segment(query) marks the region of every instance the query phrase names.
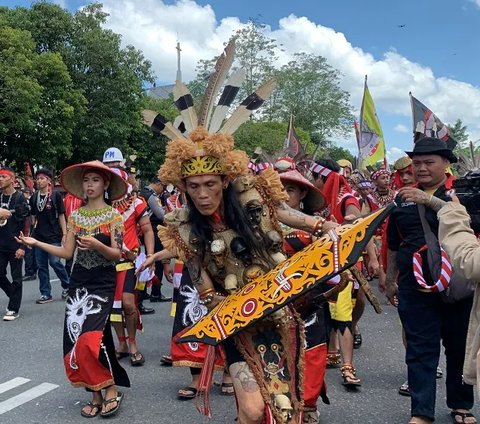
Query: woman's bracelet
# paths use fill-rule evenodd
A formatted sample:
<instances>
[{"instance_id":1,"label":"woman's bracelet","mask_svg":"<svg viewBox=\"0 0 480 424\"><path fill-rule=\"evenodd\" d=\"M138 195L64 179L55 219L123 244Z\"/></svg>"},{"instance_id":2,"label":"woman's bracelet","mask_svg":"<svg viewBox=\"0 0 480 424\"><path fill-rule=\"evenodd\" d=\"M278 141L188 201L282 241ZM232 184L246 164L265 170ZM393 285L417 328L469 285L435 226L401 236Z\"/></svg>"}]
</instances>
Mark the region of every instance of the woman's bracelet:
<instances>
[{"instance_id":1,"label":"woman's bracelet","mask_svg":"<svg viewBox=\"0 0 480 424\"><path fill-rule=\"evenodd\" d=\"M322 234L323 226L326 220L325 218L321 217L319 217L316 221L312 229L311 234L316 237L320 237Z\"/></svg>"}]
</instances>

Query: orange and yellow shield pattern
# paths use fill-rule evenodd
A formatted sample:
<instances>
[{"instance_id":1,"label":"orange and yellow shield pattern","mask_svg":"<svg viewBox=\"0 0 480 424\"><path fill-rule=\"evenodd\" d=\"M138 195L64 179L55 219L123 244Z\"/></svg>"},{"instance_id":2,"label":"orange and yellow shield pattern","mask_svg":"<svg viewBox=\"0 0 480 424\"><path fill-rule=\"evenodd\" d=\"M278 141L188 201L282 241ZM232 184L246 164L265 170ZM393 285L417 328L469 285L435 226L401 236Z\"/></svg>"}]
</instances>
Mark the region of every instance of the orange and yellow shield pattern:
<instances>
[{"instance_id":1,"label":"orange and yellow shield pattern","mask_svg":"<svg viewBox=\"0 0 480 424\"><path fill-rule=\"evenodd\" d=\"M269 315L305 293L320 283L329 279L355 264L369 240L392 209L393 204L376 211L368 216L337 227L270 271L260 276L237 292L229 296L187 331L183 335L178 342L199 342L215 345L255 322Z\"/></svg>"}]
</instances>

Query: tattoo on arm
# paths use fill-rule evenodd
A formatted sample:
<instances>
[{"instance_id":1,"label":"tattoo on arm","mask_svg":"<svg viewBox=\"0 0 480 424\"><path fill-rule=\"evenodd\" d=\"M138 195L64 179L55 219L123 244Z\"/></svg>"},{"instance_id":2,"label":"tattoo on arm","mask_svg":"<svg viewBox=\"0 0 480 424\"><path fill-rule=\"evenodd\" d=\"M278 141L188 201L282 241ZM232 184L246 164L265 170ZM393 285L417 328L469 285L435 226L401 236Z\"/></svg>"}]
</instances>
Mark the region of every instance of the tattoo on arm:
<instances>
[{"instance_id":1,"label":"tattoo on arm","mask_svg":"<svg viewBox=\"0 0 480 424\"><path fill-rule=\"evenodd\" d=\"M123 244L123 231L119 228L118 227L114 229L114 238L116 245L116 247L122 250Z\"/></svg>"},{"instance_id":2,"label":"tattoo on arm","mask_svg":"<svg viewBox=\"0 0 480 424\"><path fill-rule=\"evenodd\" d=\"M311 231L313 225L306 220L310 220L314 221L313 218L306 215L301 212L291 208L284 201L277 206L277 215L280 222L291 227L307 231Z\"/></svg>"},{"instance_id":3,"label":"tattoo on arm","mask_svg":"<svg viewBox=\"0 0 480 424\"><path fill-rule=\"evenodd\" d=\"M246 362L238 364L240 365L239 370L235 373L234 378L239 380L243 390L248 393L256 392L260 390L258 385L252 372L248 366Z\"/></svg>"}]
</instances>

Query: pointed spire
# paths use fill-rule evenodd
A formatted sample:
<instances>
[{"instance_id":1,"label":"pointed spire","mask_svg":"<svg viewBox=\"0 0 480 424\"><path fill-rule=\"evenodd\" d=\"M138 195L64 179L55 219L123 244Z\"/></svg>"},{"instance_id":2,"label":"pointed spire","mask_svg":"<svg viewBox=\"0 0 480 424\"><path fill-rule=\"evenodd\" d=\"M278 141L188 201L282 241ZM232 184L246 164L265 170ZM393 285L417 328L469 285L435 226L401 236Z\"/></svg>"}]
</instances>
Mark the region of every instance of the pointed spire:
<instances>
[{"instance_id":1,"label":"pointed spire","mask_svg":"<svg viewBox=\"0 0 480 424\"><path fill-rule=\"evenodd\" d=\"M181 67L181 50L180 43L178 40L177 42L176 48L177 52L177 68L176 81L182 82Z\"/></svg>"}]
</instances>

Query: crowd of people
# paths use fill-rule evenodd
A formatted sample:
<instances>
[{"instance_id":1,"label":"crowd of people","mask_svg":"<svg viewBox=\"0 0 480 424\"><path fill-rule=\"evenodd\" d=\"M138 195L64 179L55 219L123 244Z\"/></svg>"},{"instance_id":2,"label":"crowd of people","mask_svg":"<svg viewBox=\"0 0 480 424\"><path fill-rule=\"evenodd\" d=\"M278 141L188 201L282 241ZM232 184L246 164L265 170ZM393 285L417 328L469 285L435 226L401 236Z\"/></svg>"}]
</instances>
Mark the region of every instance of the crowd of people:
<instances>
[{"instance_id":1,"label":"crowd of people","mask_svg":"<svg viewBox=\"0 0 480 424\"><path fill-rule=\"evenodd\" d=\"M177 81L183 97L176 99L183 121L183 131L152 111L143 114L150 127L170 138L158 176L141 189L131 167L125 167L122 153L114 146L105 152L102 160L70 165L59 175L64 197L56 190L52 171L42 168L35 173L36 192L15 190L16 172L7 166L0 168L0 286L9 299L3 321L14 321L20 317L23 278L28 281L38 273L40 295L38 305L53 301L48 269L50 265L60 280L65 307L63 342L64 365L69 382L90 392L92 398L80 409L82 417L111 417L119 411L125 394L117 388L130 386L128 375L120 361L127 357L133 367L146 363L135 336L142 327L141 315L155 312L142 303L149 297L152 302L172 300L161 293L164 278L174 283L174 321L170 351L161 357L164 364L190 368L191 380L178 393L179 399L197 399L200 412L210 416L209 395L214 369L223 370L222 394L236 396L238 424L314 424L319 422L318 400L329 401L324 379L326 367L339 367L339 381L350 391L362 386L361 373L354 365L355 349L362 345L361 322L367 296L374 297L368 281L378 277L378 289L397 307L404 332L408 381L401 386L398 393L412 397L409 424L427 424L435 421L436 379L439 375L440 342L445 346L447 402L454 423L474 424L476 420L472 413L480 344L478 292L474 288L453 299L455 272L473 281L478 278L479 245L469 226L469 216L452 194L453 177L449 166L458 160L442 139L425 136L390 169L358 170L348 160L314 159L290 145L271 157L257 155L250 160L244 151L235 150L232 134L267 95L253 94L254 107L246 101L227 119L225 106L212 114L211 98L197 119L187 88ZM250 284L308 246L331 235L339 225L360 222L362 217L393 203L390 216L367 243L361 259L348 271L314 285L315 302L294 301L225 339L218 347L178 342L179 337L215 307ZM444 244L447 254L440 250L438 241ZM436 256L439 271L431 265ZM248 318L249 309L240 311Z\"/></svg>"},{"instance_id":2,"label":"crowd of people","mask_svg":"<svg viewBox=\"0 0 480 424\"><path fill-rule=\"evenodd\" d=\"M200 349L177 343L175 338L222 300L261 273L310 244L327 229L368 214L396 200L396 208L371 241L357 265L367 279L378 277L379 288L398 309L403 326L408 380L398 391L412 397L412 423L433 423L441 339L447 350L447 401L454 422L473 423L473 387L476 382L479 319L470 319L473 295L452 303L443 302L429 274L420 267L421 279L411 265L415 255L426 243L417 204L426 204L425 217L451 255L454 267L463 270L469 279L476 279L474 260L479 252L464 208L450 199L453 176L446 171L457 158L437 139L425 138L394 164L393 174L384 167L369 174L353 169L351 162L320 159L306 163L281 152L262 166L248 166L245 156L241 167L233 168L232 174L204 172L184 166L173 174L174 159L168 157L160 176L140 190L132 173L122 167L123 158L106 152L103 160L69 166L61 174L62 193L55 189L52 172L41 168L35 173L36 191L31 193L15 189L15 171L8 167L0 169L0 225L1 286L9 299L4 321L13 321L19 317L22 294L23 257L32 254L38 274L40 296L37 304L52 302L48 265L58 275L66 305L64 336L64 363L69 381L92 392L92 398L81 410L82 416L110 416L118 411L124 395L116 386L130 386L129 379L119 360L127 356L134 367L146 362L136 343L136 332L142 328L141 315L144 298L167 300L160 290L163 277L174 282L176 311L170 352L162 357L163 364L190 367L192 379L178 394L179 399L193 399L206 389L199 378L207 356L207 346ZM223 369L222 394L236 396L239 423L318 423L317 399L329 402L324 379L326 367L339 367L342 384L353 390L362 384L353 363L354 350L362 344L359 322L365 305L364 292L352 276L348 283L307 316L297 316L293 307L284 308L284 317L263 320L236 339L228 339L223 345L226 357L215 357L215 369ZM281 393L277 391L279 374L258 371L256 348L277 345L278 361L286 360L292 352L304 350L302 362L285 361ZM138 276L148 271L152 289L149 295ZM206 265L192 263L192 252L202 251ZM325 293L339 282L334 279L315 289ZM25 261L25 280L36 275ZM168 183L176 183L181 190L167 190ZM146 253L142 264L136 261L142 250ZM293 333L303 336L293 340L285 335ZM109 326L113 327L118 340L115 344ZM81 323L77 312L83 307ZM243 347L252 344L253 352ZM9 264L11 280L6 277Z\"/></svg>"}]
</instances>

